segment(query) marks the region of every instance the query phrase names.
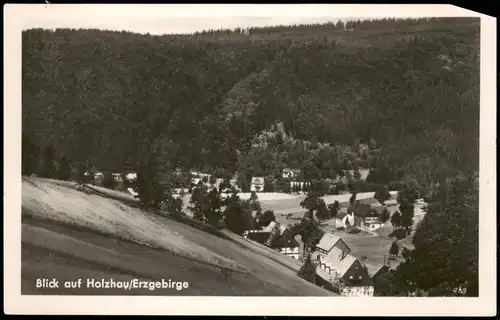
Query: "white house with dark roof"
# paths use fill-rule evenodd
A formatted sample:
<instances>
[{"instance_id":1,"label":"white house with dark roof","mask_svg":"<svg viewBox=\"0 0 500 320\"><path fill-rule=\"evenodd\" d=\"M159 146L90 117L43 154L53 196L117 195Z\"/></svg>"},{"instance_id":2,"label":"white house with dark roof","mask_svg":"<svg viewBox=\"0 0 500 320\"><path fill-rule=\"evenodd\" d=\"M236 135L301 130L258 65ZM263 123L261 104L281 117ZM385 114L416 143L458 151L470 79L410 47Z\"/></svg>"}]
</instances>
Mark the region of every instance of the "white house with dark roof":
<instances>
[{"instance_id":1,"label":"white house with dark roof","mask_svg":"<svg viewBox=\"0 0 500 320\"><path fill-rule=\"evenodd\" d=\"M282 178L287 179L288 179L293 177L293 173L291 169L289 168L283 168L282 171Z\"/></svg>"},{"instance_id":2,"label":"white house with dark roof","mask_svg":"<svg viewBox=\"0 0 500 320\"><path fill-rule=\"evenodd\" d=\"M282 169L282 178L285 179L295 179L299 177L301 173L301 170L299 169L295 169L286 168Z\"/></svg>"},{"instance_id":3,"label":"white house with dark roof","mask_svg":"<svg viewBox=\"0 0 500 320\"><path fill-rule=\"evenodd\" d=\"M250 187L250 191L259 192L264 190L265 181L264 177L252 177Z\"/></svg>"},{"instance_id":4,"label":"white house with dark roof","mask_svg":"<svg viewBox=\"0 0 500 320\"><path fill-rule=\"evenodd\" d=\"M353 213L347 213L347 211L340 211L335 218L335 228L346 228L347 225L353 226L355 223L355 217Z\"/></svg>"}]
</instances>

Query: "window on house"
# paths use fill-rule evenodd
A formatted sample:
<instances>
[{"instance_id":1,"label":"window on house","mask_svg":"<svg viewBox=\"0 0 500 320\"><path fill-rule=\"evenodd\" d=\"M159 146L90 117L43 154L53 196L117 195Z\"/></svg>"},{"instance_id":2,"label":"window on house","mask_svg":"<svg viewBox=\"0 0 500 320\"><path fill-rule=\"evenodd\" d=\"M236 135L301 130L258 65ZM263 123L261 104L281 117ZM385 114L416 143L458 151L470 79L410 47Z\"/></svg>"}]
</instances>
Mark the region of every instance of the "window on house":
<instances>
[{"instance_id":1,"label":"window on house","mask_svg":"<svg viewBox=\"0 0 500 320\"><path fill-rule=\"evenodd\" d=\"M349 276L349 279L352 280L353 278L353 276Z\"/></svg>"}]
</instances>

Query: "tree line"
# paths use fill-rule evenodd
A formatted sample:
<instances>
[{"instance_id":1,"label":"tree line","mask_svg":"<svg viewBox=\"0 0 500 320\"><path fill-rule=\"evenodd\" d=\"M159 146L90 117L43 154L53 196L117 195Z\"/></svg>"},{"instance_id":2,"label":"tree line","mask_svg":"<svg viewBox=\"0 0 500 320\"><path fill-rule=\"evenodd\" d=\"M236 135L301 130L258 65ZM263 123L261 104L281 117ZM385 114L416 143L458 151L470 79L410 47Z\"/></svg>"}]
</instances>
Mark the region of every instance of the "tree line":
<instances>
[{"instance_id":1,"label":"tree line","mask_svg":"<svg viewBox=\"0 0 500 320\"><path fill-rule=\"evenodd\" d=\"M196 167L203 171L242 171L245 175L272 174L278 170L273 162L293 167L304 163L303 170L312 176L324 171L368 166L389 172L390 179L398 179L398 175L413 176L423 185L460 170L470 171L477 168L478 98L478 23L465 19L418 19L414 20L363 21L351 32L338 31L330 26L318 27L299 26L277 29L278 34L291 33L286 37L275 37L264 28L257 38L229 38L223 41L217 34L193 36L168 35L156 36L94 30L59 29L54 31L38 29L23 31L23 133L40 146L53 145L57 156L66 155L72 162L84 160L95 166L121 171L126 168L155 167L155 171L181 167L186 170ZM305 154L300 142L283 150L278 147L268 148L252 141L277 123L281 123L284 131L296 141L309 141L312 146L325 143L340 147L334 152L325 148ZM376 140L376 148L358 153L359 145L370 144L371 139ZM310 39L302 33L317 34L316 38Z\"/></svg>"}]
</instances>

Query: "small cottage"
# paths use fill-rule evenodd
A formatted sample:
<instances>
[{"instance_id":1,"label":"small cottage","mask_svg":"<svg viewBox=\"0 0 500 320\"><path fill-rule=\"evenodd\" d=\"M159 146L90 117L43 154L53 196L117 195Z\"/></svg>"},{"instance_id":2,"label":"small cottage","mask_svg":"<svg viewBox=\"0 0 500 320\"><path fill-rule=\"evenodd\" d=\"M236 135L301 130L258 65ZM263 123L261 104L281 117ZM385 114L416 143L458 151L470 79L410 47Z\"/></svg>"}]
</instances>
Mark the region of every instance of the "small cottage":
<instances>
[{"instance_id":1,"label":"small cottage","mask_svg":"<svg viewBox=\"0 0 500 320\"><path fill-rule=\"evenodd\" d=\"M263 191L264 189L265 181L264 177L252 177L250 187L250 191L259 192Z\"/></svg>"},{"instance_id":2,"label":"small cottage","mask_svg":"<svg viewBox=\"0 0 500 320\"><path fill-rule=\"evenodd\" d=\"M244 237L248 239L259 243L265 245L271 234L271 232L267 231L266 232L259 230L258 231L252 230L253 231L249 231L244 234Z\"/></svg>"}]
</instances>

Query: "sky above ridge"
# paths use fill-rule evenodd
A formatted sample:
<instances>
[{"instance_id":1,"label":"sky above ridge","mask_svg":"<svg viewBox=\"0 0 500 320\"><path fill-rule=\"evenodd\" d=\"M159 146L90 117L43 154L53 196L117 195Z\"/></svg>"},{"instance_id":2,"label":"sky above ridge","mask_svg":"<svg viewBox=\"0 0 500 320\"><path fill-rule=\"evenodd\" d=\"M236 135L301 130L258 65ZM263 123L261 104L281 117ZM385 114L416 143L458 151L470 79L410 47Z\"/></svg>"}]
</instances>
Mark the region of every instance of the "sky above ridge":
<instances>
[{"instance_id":1,"label":"sky above ridge","mask_svg":"<svg viewBox=\"0 0 500 320\"><path fill-rule=\"evenodd\" d=\"M439 9L443 6L425 5L341 5L315 4L293 5L256 5L244 4L240 5L204 4L149 4L145 5L135 4L40 4L36 5L23 5L23 14L22 29L39 28L53 29L58 28L82 28L123 31L122 30L138 33L166 34L191 33L208 29L257 27L262 26L322 23L352 20L375 19L390 17L452 16L458 14L457 9L463 14L463 9L451 6L446 6L446 10Z\"/></svg>"}]
</instances>

